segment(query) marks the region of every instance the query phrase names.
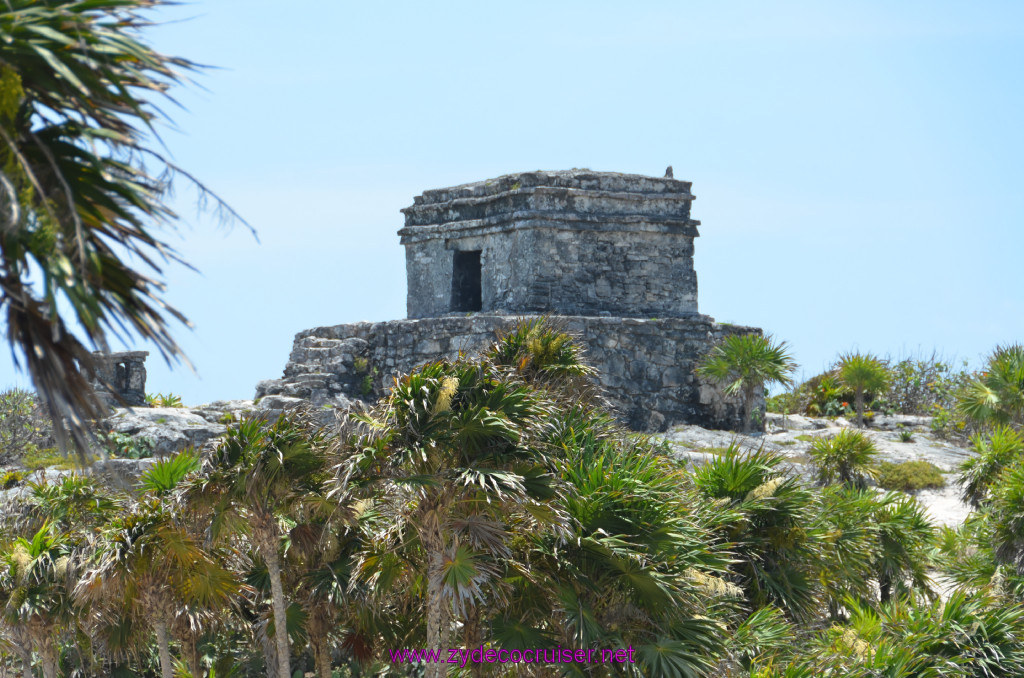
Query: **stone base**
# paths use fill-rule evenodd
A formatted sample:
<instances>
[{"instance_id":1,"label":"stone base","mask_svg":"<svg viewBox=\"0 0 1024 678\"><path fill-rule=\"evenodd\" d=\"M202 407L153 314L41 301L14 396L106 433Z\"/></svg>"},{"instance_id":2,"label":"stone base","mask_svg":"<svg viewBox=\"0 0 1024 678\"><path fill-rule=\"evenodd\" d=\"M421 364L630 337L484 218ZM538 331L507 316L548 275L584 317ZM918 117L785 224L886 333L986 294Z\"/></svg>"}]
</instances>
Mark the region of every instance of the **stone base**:
<instances>
[{"instance_id":1,"label":"stone base","mask_svg":"<svg viewBox=\"0 0 1024 678\"><path fill-rule=\"evenodd\" d=\"M620 421L638 431L662 431L677 424L696 424L707 428L736 429L741 423L740 405L694 375L695 362L726 334L761 332L755 328L716 324L709 316L697 315L660 319L577 316L548 316L580 340L585 348L585 359L598 370L598 379ZM499 331L507 329L520 319L514 316L474 314L370 323L365 322L310 329L297 335L282 379L259 382L256 395L278 410L282 402L308 401L318 407L329 405L346 408L376 401L393 382L393 378L435 358L477 353L489 346Z\"/></svg>"}]
</instances>

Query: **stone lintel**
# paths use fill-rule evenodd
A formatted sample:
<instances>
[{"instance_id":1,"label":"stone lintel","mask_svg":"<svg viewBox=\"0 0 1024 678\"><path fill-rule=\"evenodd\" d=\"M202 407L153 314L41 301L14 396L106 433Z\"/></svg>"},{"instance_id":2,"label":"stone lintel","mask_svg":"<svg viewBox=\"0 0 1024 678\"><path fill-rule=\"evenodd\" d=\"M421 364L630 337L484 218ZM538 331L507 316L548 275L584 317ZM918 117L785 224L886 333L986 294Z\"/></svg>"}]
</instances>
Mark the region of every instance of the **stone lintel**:
<instances>
[{"instance_id":1,"label":"stone lintel","mask_svg":"<svg viewBox=\"0 0 1024 678\"><path fill-rule=\"evenodd\" d=\"M403 245L437 238L460 237L470 237L515 231L538 229L550 231L591 231L633 233L659 233L698 237L700 221L689 219L667 219L640 215L610 216L530 210L523 210L506 214L479 219L471 219L428 225L408 226L398 231Z\"/></svg>"}]
</instances>

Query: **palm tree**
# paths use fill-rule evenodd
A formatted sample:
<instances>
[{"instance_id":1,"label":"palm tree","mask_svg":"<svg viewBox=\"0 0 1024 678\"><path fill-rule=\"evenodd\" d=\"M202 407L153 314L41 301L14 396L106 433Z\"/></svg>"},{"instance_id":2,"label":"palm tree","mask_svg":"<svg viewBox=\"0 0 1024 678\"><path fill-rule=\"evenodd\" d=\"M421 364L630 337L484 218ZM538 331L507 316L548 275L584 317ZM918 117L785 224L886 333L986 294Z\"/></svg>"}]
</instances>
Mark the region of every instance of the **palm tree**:
<instances>
[{"instance_id":1,"label":"palm tree","mask_svg":"<svg viewBox=\"0 0 1024 678\"><path fill-rule=\"evenodd\" d=\"M809 452L813 465L818 469L818 481L823 485L829 485L837 480L846 485L861 488L865 487L867 479L876 479L879 471L873 462L878 452L873 442L861 432L845 429L832 436L815 438L810 445Z\"/></svg>"},{"instance_id":2,"label":"palm tree","mask_svg":"<svg viewBox=\"0 0 1024 678\"><path fill-rule=\"evenodd\" d=\"M75 617L75 608L71 593L74 584L76 552L73 540L49 523L45 524L29 538L19 537L0 555L0 600L3 604L3 614L5 623L18 631L18 635L27 640L40 656L43 678L58 678L57 634ZM26 672L30 674L30 667L26 666Z\"/></svg>"},{"instance_id":3,"label":"palm tree","mask_svg":"<svg viewBox=\"0 0 1024 678\"><path fill-rule=\"evenodd\" d=\"M1024 344L999 346L988 359L985 369L967 385L966 389L959 399L958 408L968 417L978 423L1012 425L1020 428L1024 423Z\"/></svg>"},{"instance_id":4,"label":"palm tree","mask_svg":"<svg viewBox=\"0 0 1024 678\"><path fill-rule=\"evenodd\" d=\"M878 507L874 491L840 485L827 487L822 490L820 508L822 517L827 526L826 530L824 554L819 578L824 588L829 614L833 621L838 620L841 607L847 597L866 601L874 596L871 582L874 578L873 559L877 550L878 532L874 523L874 514Z\"/></svg>"},{"instance_id":5,"label":"palm tree","mask_svg":"<svg viewBox=\"0 0 1024 678\"><path fill-rule=\"evenodd\" d=\"M191 484L188 491L189 499L196 505L209 508L213 516L210 533L215 540L233 531L247 531L251 544L266 564L271 585L278 676L291 677L287 614L289 603L282 585L282 516L305 505L326 510L322 497L322 486L325 476L324 437L301 413L294 413L271 424L260 418L247 419L228 431L204 473Z\"/></svg>"},{"instance_id":6,"label":"palm tree","mask_svg":"<svg viewBox=\"0 0 1024 678\"><path fill-rule=\"evenodd\" d=\"M697 367L697 374L724 386L724 393L728 396L740 396L742 405L742 431L747 432L752 430L753 407L758 394L771 384L789 385L792 381L790 375L797 366L789 353L786 342L775 343L771 336L752 333L729 335L713 348Z\"/></svg>"},{"instance_id":7,"label":"palm tree","mask_svg":"<svg viewBox=\"0 0 1024 678\"><path fill-rule=\"evenodd\" d=\"M171 99L168 91L198 68L192 61L161 54L145 43L140 34L149 25L138 13L168 3L164 0L8 0L0 5L0 126L0 308L5 308L8 341L19 350L28 372L52 416L60 444L76 443L83 458L90 437L87 422L100 411L88 379L92 371L92 353L67 327L77 323L93 347L106 348L108 335L129 331L154 343L167 359L183 356L169 329L169 321L188 321L161 300L162 285L151 276L160 275L163 262L183 262L156 231L174 224L178 216L163 202L175 174L183 177L208 195L204 187L158 152L155 129L166 117L150 99ZM233 218L237 216L213 195L218 208Z\"/></svg>"},{"instance_id":8,"label":"palm tree","mask_svg":"<svg viewBox=\"0 0 1024 678\"><path fill-rule=\"evenodd\" d=\"M928 574L934 537L934 531L924 508L915 498L899 492L889 492L879 497L872 521L879 535L872 566L879 585L881 603L889 602L894 591L901 592L917 590L931 595L931 582Z\"/></svg>"},{"instance_id":9,"label":"palm tree","mask_svg":"<svg viewBox=\"0 0 1024 678\"><path fill-rule=\"evenodd\" d=\"M837 368L837 380L844 386L854 391L854 397L858 426L864 427L865 394L870 393L877 393L887 386L889 379L888 370L883 362L869 354L851 353L840 356Z\"/></svg>"},{"instance_id":10,"label":"palm tree","mask_svg":"<svg viewBox=\"0 0 1024 678\"><path fill-rule=\"evenodd\" d=\"M350 586L362 542L362 535L345 521L338 525L337 515L329 516L316 516L294 526L288 533L289 546L286 558L287 568L291 574L290 583L296 601L304 613L304 626L318 678L331 678L331 646L347 628L350 632L358 623L357 615L351 608L356 606L353 601L361 592L358 586Z\"/></svg>"},{"instance_id":11,"label":"palm tree","mask_svg":"<svg viewBox=\"0 0 1024 678\"><path fill-rule=\"evenodd\" d=\"M421 548L426 567L427 647L448 648L453 614L469 619L475 606L486 601L501 570L499 564L510 557L510 524L543 521L560 522L544 501L552 496L553 464L548 448L536 444L547 414L547 404L533 391L487 362L463 359L427 364L399 381L382 405L364 419L372 432L343 449L345 475L364 489L375 489L378 510L386 511L400 523L410 527ZM429 664L426 673L431 678L447 675L446 664Z\"/></svg>"},{"instance_id":12,"label":"palm tree","mask_svg":"<svg viewBox=\"0 0 1024 678\"><path fill-rule=\"evenodd\" d=\"M744 589L748 601L755 608L768 604L778 607L794 620L809 619L817 610L822 587L818 580L826 556L827 530L812 492L797 480L782 473L782 457L762 450L745 452L733 445L722 454L694 471L694 481L703 499L714 502L719 514L716 530L722 539L733 544L737 562L733 567L735 581Z\"/></svg>"},{"instance_id":13,"label":"palm tree","mask_svg":"<svg viewBox=\"0 0 1024 678\"><path fill-rule=\"evenodd\" d=\"M743 590L729 581L727 548L714 534L702 507L709 505L689 488L689 474L645 440L632 440L620 431L607 428L604 419L580 420L574 412L566 412L572 426L558 426L558 443L567 457L561 471L565 487L560 503L571 519L572 533L567 541L552 530L532 535L514 561L520 564L506 578L515 584L510 605L492 619L495 644L504 647L542 647L556 644L581 648L634 647L637 664L626 670L628 675L705 675L723 649L721 624L727 620L722 611L742 599Z\"/></svg>"},{"instance_id":14,"label":"palm tree","mask_svg":"<svg viewBox=\"0 0 1024 678\"><path fill-rule=\"evenodd\" d=\"M75 595L82 601L114 609L118 615L136 611L135 618L152 627L156 635L162 678L174 678L174 668L170 652L171 628L178 610L184 607L211 608L223 607L238 588L234 576L196 542L181 521L182 511L170 494L186 475L199 467L198 458L186 452L174 458L159 462L144 475L142 484L147 493L126 514L116 517L102 528L94 565L78 584Z\"/></svg>"},{"instance_id":15,"label":"palm tree","mask_svg":"<svg viewBox=\"0 0 1024 678\"><path fill-rule=\"evenodd\" d=\"M1017 576L1024 576L1024 463L1019 458L1015 463L1006 468L991 487L990 494L990 509L989 518L991 522L992 538L996 562L1007 564L1015 568Z\"/></svg>"},{"instance_id":16,"label":"palm tree","mask_svg":"<svg viewBox=\"0 0 1024 678\"><path fill-rule=\"evenodd\" d=\"M556 322L545 316L520 321L507 331L500 333L487 352L487 356L494 365L513 370L520 379L535 387L555 392L562 401L588 401L595 406L601 404L601 394L594 379L596 370L585 362L582 346Z\"/></svg>"},{"instance_id":17,"label":"palm tree","mask_svg":"<svg viewBox=\"0 0 1024 678\"><path fill-rule=\"evenodd\" d=\"M975 434L971 439L971 446L977 456L970 457L961 463L959 483L963 489L961 498L976 508L980 508L987 500L992 486L1004 470L1024 457L1024 434L1006 425L999 425L987 435Z\"/></svg>"}]
</instances>

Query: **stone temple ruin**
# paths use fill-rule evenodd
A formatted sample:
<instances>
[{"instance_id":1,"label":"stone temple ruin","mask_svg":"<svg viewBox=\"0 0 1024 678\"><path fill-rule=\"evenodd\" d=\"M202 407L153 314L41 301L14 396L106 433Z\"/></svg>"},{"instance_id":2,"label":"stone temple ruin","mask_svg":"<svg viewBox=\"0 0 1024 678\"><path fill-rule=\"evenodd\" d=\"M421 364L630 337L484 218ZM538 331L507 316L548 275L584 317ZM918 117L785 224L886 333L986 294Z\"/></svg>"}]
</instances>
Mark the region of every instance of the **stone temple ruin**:
<instances>
[{"instance_id":1,"label":"stone temple ruin","mask_svg":"<svg viewBox=\"0 0 1024 678\"><path fill-rule=\"evenodd\" d=\"M148 352L144 351L127 351L113 353L93 352L96 373L93 385L101 401L108 407L121 406L122 402L130 406L146 406L146 373L145 362Z\"/></svg>"},{"instance_id":2,"label":"stone temple ruin","mask_svg":"<svg viewBox=\"0 0 1024 678\"><path fill-rule=\"evenodd\" d=\"M672 179L583 170L510 174L491 180L425 192L403 211L406 225L398 232L406 249L408 319L383 322L362 322L310 329L298 333L282 379L261 382L256 389L262 410L281 411L302 401L342 407L379 398L397 375L435 358L482 351L500 331L524 316L549 315L581 340L618 417L634 430L659 431L672 425L690 423L712 428L734 428L740 424L739 406L693 374L697 360L724 334L758 332L752 328L720 325L697 311L697 283L693 259L698 222L690 218L691 183Z\"/></svg>"}]
</instances>

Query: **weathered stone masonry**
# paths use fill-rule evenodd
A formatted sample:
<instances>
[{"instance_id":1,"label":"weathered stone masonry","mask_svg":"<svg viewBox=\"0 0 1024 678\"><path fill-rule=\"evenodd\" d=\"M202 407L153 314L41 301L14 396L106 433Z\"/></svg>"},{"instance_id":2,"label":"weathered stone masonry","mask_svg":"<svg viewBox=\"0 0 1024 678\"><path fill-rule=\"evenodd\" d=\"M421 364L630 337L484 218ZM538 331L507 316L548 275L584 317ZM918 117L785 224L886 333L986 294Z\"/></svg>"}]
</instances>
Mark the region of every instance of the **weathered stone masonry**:
<instances>
[{"instance_id":1,"label":"weathered stone masonry","mask_svg":"<svg viewBox=\"0 0 1024 678\"><path fill-rule=\"evenodd\" d=\"M397 375L434 358L480 351L521 316L548 314L582 341L617 414L636 430L661 430L678 423L698 423L709 427L730 428L739 425L739 408L693 374L697 359L726 333L759 331L752 328L719 325L697 312L693 249L698 223L690 219L690 182L577 170L515 174L484 182L426 192L404 211L407 225L399 232L407 251L408 319L374 323L356 323L311 329L298 334L282 379L261 382L257 390L261 408L277 412L301 401L342 407L379 398Z\"/></svg>"},{"instance_id":2,"label":"weathered stone masonry","mask_svg":"<svg viewBox=\"0 0 1024 678\"><path fill-rule=\"evenodd\" d=\"M130 406L145 406L147 372L144 366L148 351L129 351L111 353L94 352L93 356L97 377L93 384L101 400L108 406L121 405L121 401ZM120 401L112 395L110 389L120 397Z\"/></svg>"}]
</instances>

